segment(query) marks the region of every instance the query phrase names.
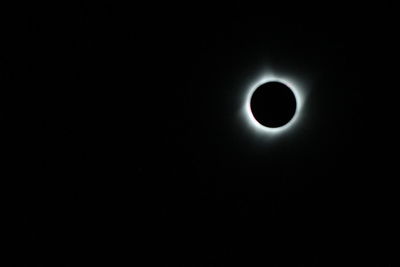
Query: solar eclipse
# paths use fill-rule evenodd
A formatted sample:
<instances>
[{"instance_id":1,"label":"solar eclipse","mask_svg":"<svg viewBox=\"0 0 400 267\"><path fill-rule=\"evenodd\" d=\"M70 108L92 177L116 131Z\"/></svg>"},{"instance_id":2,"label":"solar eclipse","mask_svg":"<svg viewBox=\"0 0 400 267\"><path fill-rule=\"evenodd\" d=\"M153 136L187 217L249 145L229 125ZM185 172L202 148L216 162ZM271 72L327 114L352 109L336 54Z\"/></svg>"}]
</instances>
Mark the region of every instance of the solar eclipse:
<instances>
[{"instance_id":1,"label":"solar eclipse","mask_svg":"<svg viewBox=\"0 0 400 267\"><path fill-rule=\"evenodd\" d=\"M300 83L289 78L272 75L265 75L254 82L250 85L245 93L245 97L243 105L243 116L245 121L250 129L258 134L270 136L286 132L298 123L304 100L304 91Z\"/></svg>"}]
</instances>

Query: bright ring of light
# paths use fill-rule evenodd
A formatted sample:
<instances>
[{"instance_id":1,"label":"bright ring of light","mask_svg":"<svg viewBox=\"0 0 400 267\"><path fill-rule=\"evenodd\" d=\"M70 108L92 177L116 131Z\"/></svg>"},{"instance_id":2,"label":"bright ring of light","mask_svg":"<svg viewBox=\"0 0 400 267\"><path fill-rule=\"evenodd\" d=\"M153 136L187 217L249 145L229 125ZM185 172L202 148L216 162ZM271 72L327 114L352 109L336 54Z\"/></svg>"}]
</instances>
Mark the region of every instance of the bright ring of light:
<instances>
[{"instance_id":1,"label":"bright ring of light","mask_svg":"<svg viewBox=\"0 0 400 267\"><path fill-rule=\"evenodd\" d=\"M284 132L292 128L296 125L299 120L301 110L303 105L304 97L304 93L299 84L290 79L276 77L273 75L263 77L251 85L246 93L244 107L244 114L246 119L247 117L247 122L251 128L259 133L272 134L276 134ZM255 118L251 110L251 106L250 104L252 95L257 88L263 84L269 82L273 82L273 81L282 83L291 89L295 96L296 102L296 108L295 113L291 120L286 124L280 127L274 128L267 127L259 123Z\"/></svg>"}]
</instances>

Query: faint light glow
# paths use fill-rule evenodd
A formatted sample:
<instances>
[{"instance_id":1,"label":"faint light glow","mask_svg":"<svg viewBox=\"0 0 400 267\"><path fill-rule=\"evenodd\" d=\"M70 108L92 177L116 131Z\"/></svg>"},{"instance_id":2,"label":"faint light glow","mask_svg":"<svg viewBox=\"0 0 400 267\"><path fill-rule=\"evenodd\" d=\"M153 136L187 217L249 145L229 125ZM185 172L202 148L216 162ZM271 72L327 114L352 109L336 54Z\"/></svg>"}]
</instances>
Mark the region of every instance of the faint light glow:
<instances>
[{"instance_id":1,"label":"faint light glow","mask_svg":"<svg viewBox=\"0 0 400 267\"><path fill-rule=\"evenodd\" d=\"M298 124L301 117L302 110L304 102L305 95L305 91L303 87L303 84L293 78L277 75L271 74L265 74L260 77L246 87L247 89L245 92L242 114L249 128L254 131L258 134L263 134L271 136L286 132L294 128ZM280 127L274 128L267 127L259 123L255 118L251 110L250 104L252 95L257 88L263 84L269 82L274 82L272 81L283 83L292 90L295 96L296 102L296 110L294 115L290 121L286 124Z\"/></svg>"}]
</instances>

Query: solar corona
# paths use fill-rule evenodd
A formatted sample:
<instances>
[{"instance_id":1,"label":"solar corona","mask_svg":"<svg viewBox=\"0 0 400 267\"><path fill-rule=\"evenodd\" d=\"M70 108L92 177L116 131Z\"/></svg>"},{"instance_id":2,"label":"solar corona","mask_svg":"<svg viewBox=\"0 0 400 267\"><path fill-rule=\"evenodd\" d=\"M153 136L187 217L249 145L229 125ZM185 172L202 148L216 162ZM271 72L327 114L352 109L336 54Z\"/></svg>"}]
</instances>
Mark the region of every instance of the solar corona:
<instances>
[{"instance_id":1,"label":"solar corona","mask_svg":"<svg viewBox=\"0 0 400 267\"><path fill-rule=\"evenodd\" d=\"M249 129L258 134L269 136L275 136L285 132L292 131L298 124L301 120L302 110L304 102L304 90L301 83L292 78L275 75L269 74L271 75L265 75L255 80L245 88L244 100L242 110L242 114ZM282 120L268 123L268 119L273 117L277 109L286 114L283 115L287 121ZM284 97L292 102L290 107L286 108L279 107L281 98ZM257 108L259 114L264 113L265 120L260 119L257 113ZM261 100L254 100L255 96L264 98ZM255 107L256 103L262 107L260 108Z\"/></svg>"}]
</instances>

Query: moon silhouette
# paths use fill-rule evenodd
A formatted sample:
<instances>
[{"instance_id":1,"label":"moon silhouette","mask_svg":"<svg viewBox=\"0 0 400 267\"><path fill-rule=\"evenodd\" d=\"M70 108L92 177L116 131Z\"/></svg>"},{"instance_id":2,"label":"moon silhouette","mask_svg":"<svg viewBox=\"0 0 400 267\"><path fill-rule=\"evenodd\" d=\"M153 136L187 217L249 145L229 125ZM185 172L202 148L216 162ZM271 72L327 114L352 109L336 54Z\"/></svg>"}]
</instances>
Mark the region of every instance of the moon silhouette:
<instances>
[{"instance_id":1,"label":"moon silhouette","mask_svg":"<svg viewBox=\"0 0 400 267\"><path fill-rule=\"evenodd\" d=\"M276 81L271 81L262 84L256 88L251 97L250 104L250 108L255 120L262 125L269 128L278 128L284 126L292 120L296 112L297 104L295 95L291 88L289 88L286 84Z\"/></svg>"}]
</instances>

